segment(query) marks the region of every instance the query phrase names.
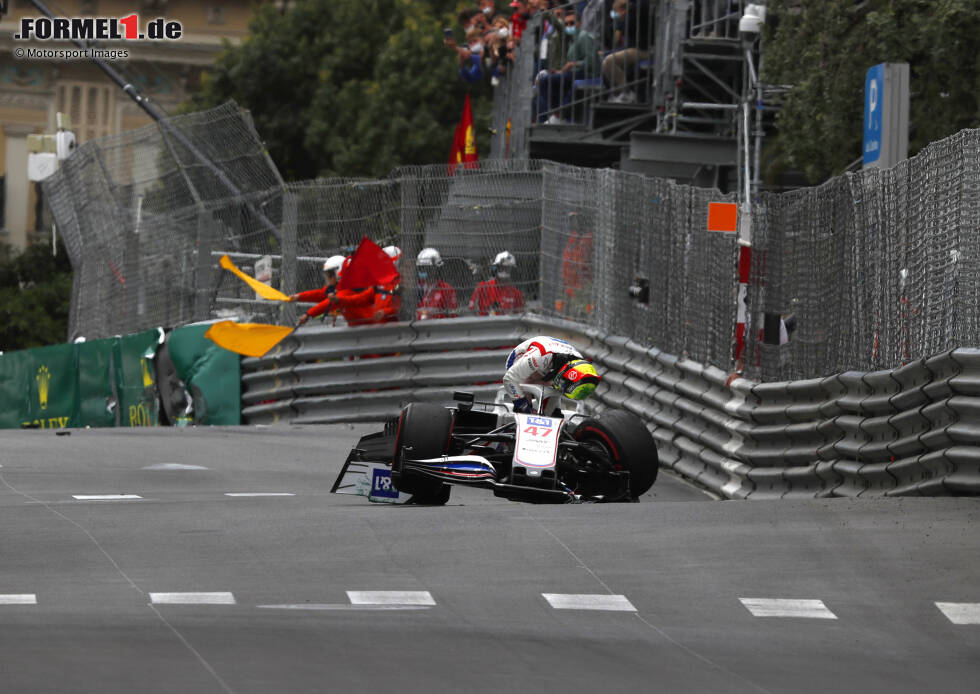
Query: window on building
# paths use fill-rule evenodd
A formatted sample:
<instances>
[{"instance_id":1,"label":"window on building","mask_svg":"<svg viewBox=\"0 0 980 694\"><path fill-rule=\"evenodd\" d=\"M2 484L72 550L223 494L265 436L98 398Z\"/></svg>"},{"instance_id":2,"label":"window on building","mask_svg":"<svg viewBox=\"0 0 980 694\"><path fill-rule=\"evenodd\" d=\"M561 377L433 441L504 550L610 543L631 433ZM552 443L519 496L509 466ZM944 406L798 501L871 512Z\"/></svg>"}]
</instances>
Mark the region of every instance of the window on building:
<instances>
[{"instance_id":1,"label":"window on building","mask_svg":"<svg viewBox=\"0 0 980 694\"><path fill-rule=\"evenodd\" d=\"M209 24L217 25L218 24L223 24L225 20L223 8L220 6L209 6L207 9L207 20Z\"/></svg>"},{"instance_id":2,"label":"window on building","mask_svg":"<svg viewBox=\"0 0 980 694\"><path fill-rule=\"evenodd\" d=\"M116 90L115 86L80 82L61 82L58 86L58 111L69 114L76 139L79 144L92 139L109 135L115 132L115 103Z\"/></svg>"},{"instance_id":3,"label":"window on building","mask_svg":"<svg viewBox=\"0 0 980 694\"><path fill-rule=\"evenodd\" d=\"M80 15L96 15L98 12L98 5L97 0L80 0Z\"/></svg>"}]
</instances>

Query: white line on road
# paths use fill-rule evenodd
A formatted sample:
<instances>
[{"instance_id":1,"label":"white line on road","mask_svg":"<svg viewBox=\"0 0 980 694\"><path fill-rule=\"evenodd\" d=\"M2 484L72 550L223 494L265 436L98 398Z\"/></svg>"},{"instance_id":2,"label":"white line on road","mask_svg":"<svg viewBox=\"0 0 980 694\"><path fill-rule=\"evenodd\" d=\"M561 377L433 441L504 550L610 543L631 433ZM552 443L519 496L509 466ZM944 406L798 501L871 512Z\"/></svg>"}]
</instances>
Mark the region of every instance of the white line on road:
<instances>
[{"instance_id":1,"label":"white line on road","mask_svg":"<svg viewBox=\"0 0 980 694\"><path fill-rule=\"evenodd\" d=\"M636 612L637 610L624 595L606 594L558 594L542 593L542 595L554 609L592 610L609 611L619 611Z\"/></svg>"},{"instance_id":2,"label":"white line on road","mask_svg":"<svg viewBox=\"0 0 980 694\"><path fill-rule=\"evenodd\" d=\"M179 593L150 593L151 604L189 605L218 604L224 605L236 604L235 598L231 592L183 592Z\"/></svg>"},{"instance_id":3,"label":"white line on road","mask_svg":"<svg viewBox=\"0 0 980 694\"><path fill-rule=\"evenodd\" d=\"M284 497L295 496L295 493L277 492L242 492L238 493L226 493L225 496L232 497Z\"/></svg>"},{"instance_id":4,"label":"white line on road","mask_svg":"<svg viewBox=\"0 0 980 694\"><path fill-rule=\"evenodd\" d=\"M35 594L0 594L0 605L37 605L37 599Z\"/></svg>"},{"instance_id":5,"label":"white line on road","mask_svg":"<svg viewBox=\"0 0 980 694\"><path fill-rule=\"evenodd\" d=\"M432 606L436 604L429 591L346 591L352 605L398 605Z\"/></svg>"},{"instance_id":6,"label":"white line on road","mask_svg":"<svg viewBox=\"0 0 980 694\"><path fill-rule=\"evenodd\" d=\"M133 494L103 494L101 495L73 495L74 499L84 501L129 500L133 500L142 499L143 497Z\"/></svg>"},{"instance_id":7,"label":"white line on road","mask_svg":"<svg viewBox=\"0 0 980 694\"><path fill-rule=\"evenodd\" d=\"M363 605L329 604L303 603L305 604L288 604L256 605L258 609L302 610L321 611L405 611L426 610L430 609L432 605L411 605L399 604L389 605L367 604Z\"/></svg>"},{"instance_id":8,"label":"white line on road","mask_svg":"<svg viewBox=\"0 0 980 694\"><path fill-rule=\"evenodd\" d=\"M160 471L183 470L208 470L208 467L197 465L173 463L160 463L144 467L142 469L147 470Z\"/></svg>"},{"instance_id":9,"label":"white line on road","mask_svg":"<svg viewBox=\"0 0 980 694\"><path fill-rule=\"evenodd\" d=\"M935 602L936 605L953 624L962 625L971 625L976 624L980 625L980 603L961 603Z\"/></svg>"},{"instance_id":10,"label":"white line on road","mask_svg":"<svg viewBox=\"0 0 980 694\"><path fill-rule=\"evenodd\" d=\"M826 607L821 600L811 599L765 599L739 598L743 605L756 617L779 617L825 619L837 619L836 615Z\"/></svg>"}]
</instances>

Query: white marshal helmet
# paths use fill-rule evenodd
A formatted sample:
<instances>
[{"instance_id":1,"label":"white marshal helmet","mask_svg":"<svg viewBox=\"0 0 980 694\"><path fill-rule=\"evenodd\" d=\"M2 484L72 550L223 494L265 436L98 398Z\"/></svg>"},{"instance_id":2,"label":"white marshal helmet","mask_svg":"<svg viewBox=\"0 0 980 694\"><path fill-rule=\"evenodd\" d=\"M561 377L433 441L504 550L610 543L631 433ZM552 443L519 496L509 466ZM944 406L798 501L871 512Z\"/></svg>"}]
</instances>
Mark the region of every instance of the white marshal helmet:
<instances>
[{"instance_id":1,"label":"white marshal helmet","mask_svg":"<svg viewBox=\"0 0 980 694\"><path fill-rule=\"evenodd\" d=\"M324 272L333 271L339 278L345 259L345 257L341 255L335 255L328 258L323 265Z\"/></svg>"},{"instance_id":2,"label":"white marshal helmet","mask_svg":"<svg viewBox=\"0 0 980 694\"><path fill-rule=\"evenodd\" d=\"M493 263L493 271L495 276L505 279L509 278L510 274L510 269L516 267L516 259L513 254L507 251L502 251L495 256Z\"/></svg>"},{"instance_id":3,"label":"white marshal helmet","mask_svg":"<svg viewBox=\"0 0 980 694\"><path fill-rule=\"evenodd\" d=\"M440 267L443 263L440 253L434 248L429 247L421 250L417 257L417 266L422 267Z\"/></svg>"},{"instance_id":4,"label":"white marshal helmet","mask_svg":"<svg viewBox=\"0 0 980 694\"><path fill-rule=\"evenodd\" d=\"M401 250L399 247L392 245L383 248L383 250L392 260L394 264L398 264L401 258Z\"/></svg>"}]
</instances>

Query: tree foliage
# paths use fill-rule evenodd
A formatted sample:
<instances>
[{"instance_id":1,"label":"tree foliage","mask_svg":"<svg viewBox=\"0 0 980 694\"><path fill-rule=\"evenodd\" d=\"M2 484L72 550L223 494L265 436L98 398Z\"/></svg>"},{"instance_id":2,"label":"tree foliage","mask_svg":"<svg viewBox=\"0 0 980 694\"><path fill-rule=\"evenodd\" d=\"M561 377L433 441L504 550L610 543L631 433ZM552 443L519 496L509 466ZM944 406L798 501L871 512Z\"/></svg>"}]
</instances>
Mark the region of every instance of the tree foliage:
<instances>
[{"instance_id":1,"label":"tree foliage","mask_svg":"<svg viewBox=\"0 0 980 694\"><path fill-rule=\"evenodd\" d=\"M64 342L67 331L71 286L71 268L64 248L59 246L57 256L53 256L49 245L35 244L18 254L5 253L0 260L0 350L8 351Z\"/></svg>"},{"instance_id":2,"label":"tree foliage","mask_svg":"<svg viewBox=\"0 0 980 694\"><path fill-rule=\"evenodd\" d=\"M763 79L770 83L794 85L776 119L778 133L774 143L772 169L787 168L804 171L812 183L841 172L861 154L865 73L869 67L885 62L907 62L910 66L910 119L909 150L910 156L929 143L980 123L980 3L974 0L819 0L807 3L794 0L771 0L768 4L771 20L765 37Z\"/></svg>"},{"instance_id":3,"label":"tree foliage","mask_svg":"<svg viewBox=\"0 0 980 694\"><path fill-rule=\"evenodd\" d=\"M192 102L192 108L210 107L232 98L250 111L274 161L286 179L295 180L331 175L352 176L382 176L398 165L448 162L454 128L461 114L466 85L459 79L454 54L444 48L442 27L454 25L456 3L437 0L299 0L292 10L280 15L270 2L256 6L248 38L238 47L227 45L205 80L203 90ZM488 151L491 92L485 84L473 90L480 150Z\"/></svg>"}]
</instances>

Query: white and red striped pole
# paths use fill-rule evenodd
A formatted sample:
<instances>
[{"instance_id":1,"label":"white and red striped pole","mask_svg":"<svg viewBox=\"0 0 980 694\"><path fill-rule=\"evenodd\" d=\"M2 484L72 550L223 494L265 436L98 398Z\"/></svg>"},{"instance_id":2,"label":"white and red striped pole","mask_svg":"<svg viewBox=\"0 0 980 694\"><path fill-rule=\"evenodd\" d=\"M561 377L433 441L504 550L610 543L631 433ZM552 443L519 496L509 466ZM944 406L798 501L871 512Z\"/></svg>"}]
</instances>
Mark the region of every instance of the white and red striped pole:
<instances>
[{"instance_id":1,"label":"white and red striped pole","mask_svg":"<svg viewBox=\"0 0 980 694\"><path fill-rule=\"evenodd\" d=\"M707 231L730 234L737 234L739 246L738 265L737 321L736 326L734 352L735 370L740 371L744 355L747 319L747 288L749 280L751 264L750 219L750 209L748 201L743 203L740 215L738 203L722 202L709 202Z\"/></svg>"}]
</instances>

